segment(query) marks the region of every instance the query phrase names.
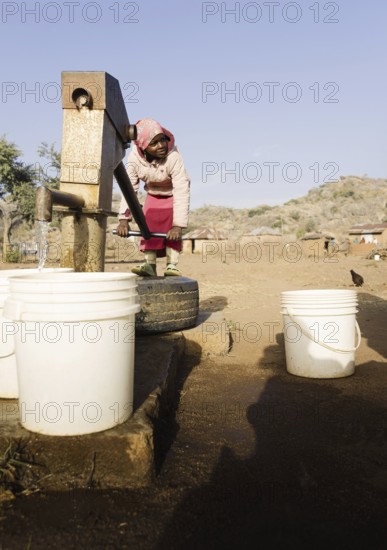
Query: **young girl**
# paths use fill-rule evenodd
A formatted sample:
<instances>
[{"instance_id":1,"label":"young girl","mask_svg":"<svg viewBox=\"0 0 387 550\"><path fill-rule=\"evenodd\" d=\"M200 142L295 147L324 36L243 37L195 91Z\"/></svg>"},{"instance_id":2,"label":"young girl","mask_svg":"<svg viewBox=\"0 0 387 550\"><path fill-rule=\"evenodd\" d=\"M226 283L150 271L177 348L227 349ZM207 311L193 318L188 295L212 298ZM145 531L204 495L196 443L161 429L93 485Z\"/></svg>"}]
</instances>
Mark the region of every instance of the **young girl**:
<instances>
[{"instance_id":1,"label":"young girl","mask_svg":"<svg viewBox=\"0 0 387 550\"><path fill-rule=\"evenodd\" d=\"M149 240L141 239L139 249L145 253L145 263L132 269L133 273L142 276L157 276L156 269L156 257L168 257L164 276L182 276L177 266L182 246L182 228L187 227L188 220L190 193L190 180L185 168L183 160L175 144L174 136L153 119L147 118L136 122L137 136L134 147L129 155L127 171L135 192L139 190L139 179L145 182L144 188L147 194L143 210L148 227L151 232L166 233L166 238L153 237ZM126 201L122 198L120 206L117 234L122 237L127 237L132 217Z\"/></svg>"}]
</instances>

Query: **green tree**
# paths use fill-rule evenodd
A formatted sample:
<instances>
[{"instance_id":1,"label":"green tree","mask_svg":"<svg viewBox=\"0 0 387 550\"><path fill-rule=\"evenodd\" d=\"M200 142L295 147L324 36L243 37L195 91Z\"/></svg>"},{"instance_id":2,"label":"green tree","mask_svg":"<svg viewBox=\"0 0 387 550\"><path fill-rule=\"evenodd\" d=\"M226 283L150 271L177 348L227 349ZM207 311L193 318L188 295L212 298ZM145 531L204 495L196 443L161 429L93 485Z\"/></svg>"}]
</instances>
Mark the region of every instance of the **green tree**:
<instances>
[{"instance_id":1,"label":"green tree","mask_svg":"<svg viewBox=\"0 0 387 550\"><path fill-rule=\"evenodd\" d=\"M35 169L31 165L27 165L20 160L21 153L14 143L8 141L3 135L0 139L0 210L3 220L3 249L5 253L9 248L11 231L13 226L24 219L28 223L32 223L34 214L34 208L36 181Z\"/></svg>"},{"instance_id":2,"label":"green tree","mask_svg":"<svg viewBox=\"0 0 387 550\"><path fill-rule=\"evenodd\" d=\"M42 142L38 149L38 156L46 161L41 163L37 171L37 177L40 186L44 186L53 189L59 189L60 185L61 154L55 148L54 143L49 146L46 142ZM53 219L51 223L51 227L60 227L61 214L57 212L53 212Z\"/></svg>"},{"instance_id":3,"label":"green tree","mask_svg":"<svg viewBox=\"0 0 387 550\"><path fill-rule=\"evenodd\" d=\"M38 149L38 156L47 161L39 166L37 177L38 175L39 184L46 186L52 189L59 189L60 183L61 154L55 148L53 143L49 146L46 142L42 142Z\"/></svg>"}]
</instances>

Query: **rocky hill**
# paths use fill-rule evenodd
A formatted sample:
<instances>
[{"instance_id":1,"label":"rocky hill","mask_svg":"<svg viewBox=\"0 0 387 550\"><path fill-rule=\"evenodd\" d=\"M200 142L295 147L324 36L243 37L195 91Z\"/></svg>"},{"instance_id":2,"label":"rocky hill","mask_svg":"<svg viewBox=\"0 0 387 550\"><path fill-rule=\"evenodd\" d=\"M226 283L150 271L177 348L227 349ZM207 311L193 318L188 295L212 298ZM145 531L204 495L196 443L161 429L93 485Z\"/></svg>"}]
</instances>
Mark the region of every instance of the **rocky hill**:
<instances>
[{"instance_id":1,"label":"rocky hill","mask_svg":"<svg viewBox=\"0 0 387 550\"><path fill-rule=\"evenodd\" d=\"M247 209L236 209L217 206L207 206L191 211L189 230L204 226L213 226L227 231L237 237L262 226L266 226L278 230L284 234L298 238L309 232L321 232L329 234L338 239L346 237L350 227L357 223L368 223L387 222L387 179L375 179L352 176L345 176L336 182L328 183L312 189L303 197L290 200L284 204L275 206L261 205Z\"/></svg>"}]
</instances>

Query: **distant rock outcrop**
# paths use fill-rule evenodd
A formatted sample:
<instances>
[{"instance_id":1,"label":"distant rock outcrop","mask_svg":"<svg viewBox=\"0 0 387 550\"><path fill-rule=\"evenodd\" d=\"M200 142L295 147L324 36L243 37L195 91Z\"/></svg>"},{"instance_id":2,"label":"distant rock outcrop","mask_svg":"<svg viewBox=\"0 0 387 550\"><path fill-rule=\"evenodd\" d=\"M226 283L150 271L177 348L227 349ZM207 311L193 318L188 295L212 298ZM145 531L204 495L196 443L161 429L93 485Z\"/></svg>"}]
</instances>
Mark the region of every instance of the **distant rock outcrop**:
<instances>
[{"instance_id":1,"label":"distant rock outcrop","mask_svg":"<svg viewBox=\"0 0 387 550\"><path fill-rule=\"evenodd\" d=\"M211 205L202 207L191 212L189 230L211 224L215 227L229 232L234 237L249 234L257 228L264 226L273 230L277 230L285 235L293 235L299 238L308 233L317 232L332 235L338 240L346 239L350 228L357 223L375 223L387 221L387 180L349 176L341 178L337 182L328 183L312 189L303 197L292 199L281 205L275 206L262 205L247 209L236 209Z\"/></svg>"}]
</instances>

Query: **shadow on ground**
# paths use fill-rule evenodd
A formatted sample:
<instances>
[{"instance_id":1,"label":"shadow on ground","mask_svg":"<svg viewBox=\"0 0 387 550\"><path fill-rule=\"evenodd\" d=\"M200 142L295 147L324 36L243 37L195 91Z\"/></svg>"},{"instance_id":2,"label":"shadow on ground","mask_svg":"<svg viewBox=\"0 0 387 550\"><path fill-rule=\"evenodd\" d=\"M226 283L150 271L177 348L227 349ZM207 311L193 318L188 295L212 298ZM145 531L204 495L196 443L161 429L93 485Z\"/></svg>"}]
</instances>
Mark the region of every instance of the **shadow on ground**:
<instances>
[{"instance_id":1,"label":"shadow on ground","mask_svg":"<svg viewBox=\"0 0 387 550\"><path fill-rule=\"evenodd\" d=\"M357 318L361 331L363 337L367 339L367 345L381 355L381 357L387 358L387 343L386 332L387 310L387 305L386 300L368 293L358 293L358 310Z\"/></svg>"},{"instance_id":2,"label":"shadow on ground","mask_svg":"<svg viewBox=\"0 0 387 550\"><path fill-rule=\"evenodd\" d=\"M210 481L192 492L180 503L157 548L239 548L321 548L384 548L387 532L385 505L387 494L387 417L386 408L358 393L353 395L342 392L342 382L307 382L290 376L274 376L267 384L259 401L246 410L246 418L254 430L256 447L253 455L246 460L239 460L230 447L224 446ZM367 375L379 374L377 365L365 365L359 370L367 371ZM380 387L387 388L387 372L383 372Z\"/></svg>"},{"instance_id":3,"label":"shadow on ground","mask_svg":"<svg viewBox=\"0 0 387 550\"><path fill-rule=\"evenodd\" d=\"M174 397L164 399L164 403L160 403L163 412L157 419L155 423L154 437L155 459L155 470L157 476L159 474L166 456L174 442L179 431L180 427L176 419L176 415L180 402L180 398L185 382L193 368L199 365L201 360L202 347L195 343L191 343L191 356L186 358L182 363L181 367L176 374L175 382L173 386Z\"/></svg>"},{"instance_id":4,"label":"shadow on ground","mask_svg":"<svg viewBox=\"0 0 387 550\"><path fill-rule=\"evenodd\" d=\"M200 310L203 311L210 312L221 311L227 306L228 302L228 301L227 297L221 296L213 296L211 297L200 301Z\"/></svg>"},{"instance_id":5,"label":"shadow on ground","mask_svg":"<svg viewBox=\"0 0 387 550\"><path fill-rule=\"evenodd\" d=\"M234 548L297 549L302 548L383 549L387 538L387 523L385 512L387 493L387 412L385 404L387 385L387 363L372 361L357 366L355 376L338 379L318 380L297 377L286 373L283 334L276 344L267 348L256 369L271 369L272 376L267 382L256 403L247 406L244 415L254 434L255 450L247 459L240 459L230 446L223 446L209 481L190 491L180 503L157 545L158 550L170 548ZM359 323L369 346L385 357L386 339L382 337L383 326L380 322L380 313L385 311L385 301L363 293L360 297ZM235 392L242 396L243 388L234 387ZM245 437L249 438L249 431L244 430Z\"/></svg>"}]
</instances>

